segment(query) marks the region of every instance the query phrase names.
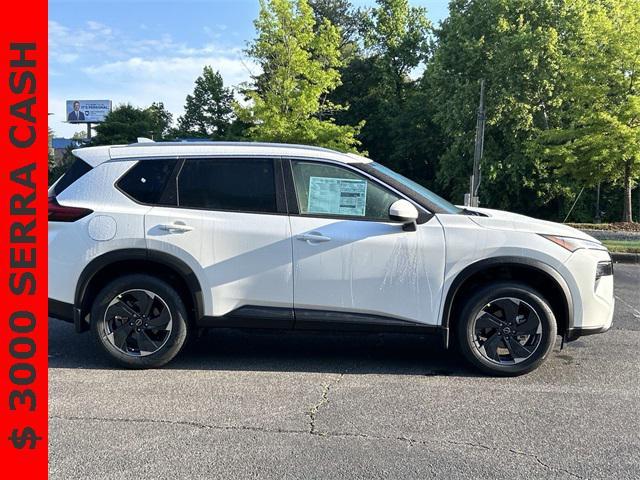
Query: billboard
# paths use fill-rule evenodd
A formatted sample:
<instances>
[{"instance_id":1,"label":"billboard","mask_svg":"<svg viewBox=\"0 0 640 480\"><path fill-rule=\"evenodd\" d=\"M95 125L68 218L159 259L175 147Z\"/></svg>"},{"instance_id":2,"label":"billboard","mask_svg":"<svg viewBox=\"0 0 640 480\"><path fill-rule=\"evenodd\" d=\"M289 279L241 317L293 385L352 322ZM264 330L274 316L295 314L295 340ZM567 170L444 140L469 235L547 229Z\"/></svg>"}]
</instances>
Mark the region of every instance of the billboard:
<instances>
[{"instance_id":1,"label":"billboard","mask_svg":"<svg viewBox=\"0 0 640 480\"><path fill-rule=\"evenodd\" d=\"M98 123L103 122L105 117L112 110L112 104L111 100L66 100L66 107L67 121L71 123Z\"/></svg>"}]
</instances>

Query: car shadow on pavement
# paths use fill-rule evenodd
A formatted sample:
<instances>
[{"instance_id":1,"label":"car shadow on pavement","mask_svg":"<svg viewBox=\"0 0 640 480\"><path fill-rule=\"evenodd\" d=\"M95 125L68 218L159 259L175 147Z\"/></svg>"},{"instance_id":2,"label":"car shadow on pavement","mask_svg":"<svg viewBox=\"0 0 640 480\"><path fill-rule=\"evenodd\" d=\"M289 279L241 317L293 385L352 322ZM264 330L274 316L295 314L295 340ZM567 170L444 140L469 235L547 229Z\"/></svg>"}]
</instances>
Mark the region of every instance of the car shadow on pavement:
<instances>
[{"instance_id":1,"label":"car shadow on pavement","mask_svg":"<svg viewBox=\"0 0 640 480\"><path fill-rule=\"evenodd\" d=\"M413 375L442 376L474 376L478 375L453 351L443 349L440 337L417 335L345 333L319 333L257 330L212 329L186 347L165 369L244 371L307 372ZM72 326L51 318L49 324L49 368L117 369L96 346L89 334L76 334Z\"/></svg>"}]
</instances>

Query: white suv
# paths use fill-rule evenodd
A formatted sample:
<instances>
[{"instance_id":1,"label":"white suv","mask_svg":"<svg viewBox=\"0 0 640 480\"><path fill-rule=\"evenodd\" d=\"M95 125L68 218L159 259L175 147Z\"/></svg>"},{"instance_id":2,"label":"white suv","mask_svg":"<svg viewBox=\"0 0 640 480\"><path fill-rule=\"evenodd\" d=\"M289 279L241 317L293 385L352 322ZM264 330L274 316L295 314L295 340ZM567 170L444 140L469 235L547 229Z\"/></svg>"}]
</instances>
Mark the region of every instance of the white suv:
<instances>
[{"instance_id":1,"label":"white suv","mask_svg":"<svg viewBox=\"0 0 640 480\"><path fill-rule=\"evenodd\" d=\"M420 185L364 157L305 146L247 143L156 143L140 139L138 144L75 149L76 162L49 191L49 315L73 322L78 333L89 329L103 350L121 365L140 368L164 365L180 351L191 331L204 327L245 327L305 330L357 330L440 334L445 347L455 343L470 362L489 374L514 375L530 372L542 363L551 351L557 334L568 342L582 335L604 332L611 326L614 309L612 263L606 248L597 240L570 227L495 210L456 207Z\"/></svg>"}]
</instances>

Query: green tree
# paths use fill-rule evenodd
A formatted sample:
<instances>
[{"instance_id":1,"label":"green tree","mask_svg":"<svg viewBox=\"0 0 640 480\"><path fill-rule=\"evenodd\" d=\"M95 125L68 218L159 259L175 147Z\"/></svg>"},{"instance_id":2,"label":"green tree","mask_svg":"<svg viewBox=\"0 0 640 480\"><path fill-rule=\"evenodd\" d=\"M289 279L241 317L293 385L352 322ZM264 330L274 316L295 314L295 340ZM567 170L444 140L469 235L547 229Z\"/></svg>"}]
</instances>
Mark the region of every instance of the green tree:
<instances>
[{"instance_id":1,"label":"green tree","mask_svg":"<svg viewBox=\"0 0 640 480\"><path fill-rule=\"evenodd\" d=\"M363 26L365 48L376 58L380 60L396 89L396 93L401 93L410 72L422 62L426 60L429 52L429 43L432 26L427 17L427 9L420 7L411 7L408 0L377 0L377 6L369 11L369 15L362 17L367 20Z\"/></svg>"},{"instance_id":2,"label":"green tree","mask_svg":"<svg viewBox=\"0 0 640 480\"><path fill-rule=\"evenodd\" d=\"M568 0L563 6L565 23L561 63L563 73L562 106L557 115L560 121L556 127L542 133L537 140L541 152L561 166L561 171L578 179L582 185L593 186L599 182L608 181L623 187L623 221L632 222L632 189L640 173L640 86L638 80L640 72L640 2L636 0Z\"/></svg>"},{"instance_id":3,"label":"green tree","mask_svg":"<svg viewBox=\"0 0 640 480\"><path fill-rule=\"evenodd\" d=\"M57 166L55 160L53 146L54 131L48 126L48 184L51 185L60 176L56 169Z\"/></svg>"},{"instance_id":4,"label":"green tree","mask_svg":"<svg viewBox=\"0 0 640 480\"><path fill-rule=\"evenodd\" d=\"M487 115L480 195L482 205L519 211L535 215L553 217L560 208L559 200L573 191L569 180L557 174L556 168L529 150L528 144L540 131L553 127L557 120L551 113L560 103L555 91L561 74L559 44L561 40L558 26L562 21L558 0L485 0L479 1L453 0L450 4L450 15L436 32L437 47L427 69L422 87L433 111L433 119L440 130L442 142L437 175L439 184L448 191L451 198L460 201L468 190L472 166L480 78L486 81L486 111Z\"/></svg>"},{"instance_id":5,"label":"green tree","mask_svg":"<svg viewBox=\"0 0 640 480\"><path fill-rule=\"evenodd\" d=\"M233 120L233 93L231 89L224 87L223 79L219 72L214 72L210 66L205 66L202 75L196 79L193 93L186 96L185 113L178 119L179 134L191 136L220 139L225 137Z\"/></svg>"},{"instance_id":6,"label":"green tree","mask_svg":"<svg viewBox=\"0 0 640 480\"><path fill-rule=\"evenodd\" d=\"M138 137L144 137L151 138L157 127L156 119L150 113L149 109L143 109L135 107L130 104L123 104L115 108L106 116L105 121L95 127L97 134L91 141L92 145L128 144L136 141Z\"/></svg>"},{"instance_id":7,"label":"green tree","mask_svg":"<svg viewBox=\"0 0 640 480\"><path fill-rule=\"evenodd\" d=\"M338 69L341 65L339 46L340 40L338 29L326 20L316 29L313 11L306 0L260 0L260 15L255 22L257 37L248 48L248 53L261 67L263 74L253 79L253 85L245 92L248 101L246 106L236 105L239 118L252 126L247 130L250 137L258 140L317 145L345 151L354 151L359 144L355 137L360 127L335 124L333 114L344 107L327 100L327 95L341 83Z\"/></svg>"},{"instance_id":8,"label":"green tree","mask_svg":"<svg viewBox=\"0 0 640 480\"><path fill-rule=\"evenodd\" d=\"M366 120L358 138L372 158L383 162L405 173L413 173L413 177L425 178L424 163L412 164L415 151L409 152L408 143L397 149L399 143L415 132L407 131L415 102L409 101L416 89L417 82L410 75L428 58L431 27L424 8L410 6L408 0L378 0L376 7L361 13L361 23L360 27L364 52L355 58L342 70L343 83L329 99L349 105L349 110L337 114L339 123L352 124L361 120Z\"/></svg>"},{"instance_id":9,"label":"green tree","mask_svg":"<svg viewBox=\"0 0 640 480\"><path fill-rule=\"evenodd\" d=\"M86 140L87 136L87 132L85 131L78 131L74 132L71 138L74 140Z\"/></svg>"},{"instance_id":10,"label":"green tree","mask_svg":"<svg viewBox=\"0 0 640 480\"><path fill-rule=\"evenodd\" d=\"M315 21L315 31L318 32L326 20L339 29L340 38L339 47L343 60L350 59L358 50L359 31L360 31L363 16L361 11L355 10L349 0L309 0L309 4L313 10Z\"/></svg>"},{"instance_id":11,"label":"green tree","mask_svg":"<svg viewBox=\"0 0 640 480\"><path fill-rule=\"evenodd\" d=\"M165 107L163 102L153 102L151 106L144 110L149 117L151 138L155 140L162 140L169 136L170 136L171 127L173 120L173 116Z\"/></svg>"},{"instance_id":12,"label":"green tree","mask_svg":"<svg viewBox=\"0 0 640 480\"><path fill-rule=\"evenodd\" d=\"M54 131L49 127L48 129L49 145L50 146L48 156L48 185L51 185L66 172L75 159L75 157L72 153L73 149L78 148L77 144L73 144L68 146L60 158L56 160L53 145ZM72 135L72 139L84 142L86 138L86 131L77 131Z\"/></svg>"}]
</instances>

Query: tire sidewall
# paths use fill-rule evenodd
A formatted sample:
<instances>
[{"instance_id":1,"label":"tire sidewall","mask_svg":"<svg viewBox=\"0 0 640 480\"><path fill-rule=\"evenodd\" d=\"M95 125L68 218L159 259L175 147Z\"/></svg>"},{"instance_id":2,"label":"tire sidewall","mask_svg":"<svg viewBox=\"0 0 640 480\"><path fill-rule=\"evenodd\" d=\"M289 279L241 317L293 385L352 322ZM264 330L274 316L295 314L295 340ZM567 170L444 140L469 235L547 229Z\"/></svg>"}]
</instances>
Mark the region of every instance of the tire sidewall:
<instances>
[{"instance_id":1,"label":"tire sidewall","mask_svg":"<svg viewBox=\"0 0 640 480\"><path fill-rule=\"evenodd\" d=\"M557 332L557 326L555 317L547 301L535 290L523 284L515 283L494 283L483 288L469 298L461 312L457 325L457 334L459 347L464 356L475 366L486 373L499 376L515 376L530 372L542 364L553 349ZM498 365L485 358L474 346L475 335L473 321L484 306L492 301L503 297L511 297L520 299L530 305L539 317L542 324L542 337L536 350L532 356L520 363L509 365Z\"/></svg>"},{"instance_id":2,"label":"tire sidewall","mask_svg":"<svg viewBox=\"0 0 640 480\"><path fill-rule=\"evenodd\" d=\"M165 282L149 275L139 274L137 275L128 275L115 279L104 287L97 295L91 310L91 330L94 340L98 345L117 365L129 368L152 368L164 365L176 356L186 343L188 332L187 311L179 294ZM158 295L165 301L172 315L172 330L166 342L158 351L146 356L133 356L125 354L109 342L104 333L104 315L111 301L119 294L131 289L145 289Z\"/></svg>"}]
</instances>

